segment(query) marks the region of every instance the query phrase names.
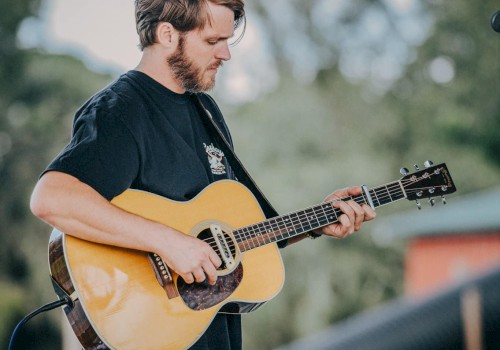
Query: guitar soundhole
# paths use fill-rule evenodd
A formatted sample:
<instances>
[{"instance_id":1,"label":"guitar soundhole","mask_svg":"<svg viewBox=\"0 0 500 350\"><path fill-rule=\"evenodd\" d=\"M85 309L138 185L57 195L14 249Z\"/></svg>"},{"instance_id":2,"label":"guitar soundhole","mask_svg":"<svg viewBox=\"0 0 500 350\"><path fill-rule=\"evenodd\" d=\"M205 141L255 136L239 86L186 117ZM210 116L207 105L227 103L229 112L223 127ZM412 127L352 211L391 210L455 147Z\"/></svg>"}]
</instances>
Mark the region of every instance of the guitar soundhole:
<instances>
[{"instance_id":1,"label":"guitar soundhole","mask_svg":"<svg viewBox=\"0 0 500 350\"><path fill-rule=\"evenodd\" d=\"M222 265L218 269L218 271L224 271L228 268L224 262L222 255L215 242L211 232L209 228L206 228L199 233L198 238L208 243L214 250L218 255L222 262ZM231 236L224 232L224 236L228 244L231 256L236 260L236 256L237 252L235 244Z\"/></svg>"}]
</instances>

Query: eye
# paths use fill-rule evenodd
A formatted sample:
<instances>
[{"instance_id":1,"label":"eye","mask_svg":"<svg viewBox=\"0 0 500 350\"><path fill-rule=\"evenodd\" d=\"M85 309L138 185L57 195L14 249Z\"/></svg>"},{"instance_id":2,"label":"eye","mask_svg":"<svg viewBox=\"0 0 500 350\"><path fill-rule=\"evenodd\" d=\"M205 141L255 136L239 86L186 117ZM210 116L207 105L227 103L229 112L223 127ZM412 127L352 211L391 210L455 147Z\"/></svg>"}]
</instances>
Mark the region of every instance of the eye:
<instances>
[{"instance_id":1,"label":"eye","mask_svg":"<svg viewBox=\"0 0 500 350\"><path fill-rule=\"evenodd\" d=\"M215 45L219 42L218 41L217 39L210 39L212 40L207 40L208 44L211 45Z\"/></svg>"}]
</instances>

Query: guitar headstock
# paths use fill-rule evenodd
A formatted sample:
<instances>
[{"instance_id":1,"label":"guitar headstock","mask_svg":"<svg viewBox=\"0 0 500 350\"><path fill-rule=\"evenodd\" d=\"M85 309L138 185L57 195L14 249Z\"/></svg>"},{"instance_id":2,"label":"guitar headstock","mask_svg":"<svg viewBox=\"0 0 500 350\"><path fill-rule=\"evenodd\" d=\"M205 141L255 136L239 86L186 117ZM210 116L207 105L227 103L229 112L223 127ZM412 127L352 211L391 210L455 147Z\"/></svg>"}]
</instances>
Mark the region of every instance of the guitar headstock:
<instances>
[{"instance_id":1,"label":"guitar headstock","mask_svg":"<svg viewBox=\"0 0 500 350\"><path fill-rule=\"evenodd\" d=\"M417 171L410 174L407 168L402 168L400 171L403 176L400 180L401 186L403 187L407 200L415 200L419 209L421 209L420 199L424 198L428 198L431 205L434 205L434 201L433 197L441 196L444 205L446 202L444 195L452 193L456 191L456 188L445 163L434 165L431 161L427 161L424 163L425 169L420 170L416 164L415 167Z\"/></svg>"}]
</instances>

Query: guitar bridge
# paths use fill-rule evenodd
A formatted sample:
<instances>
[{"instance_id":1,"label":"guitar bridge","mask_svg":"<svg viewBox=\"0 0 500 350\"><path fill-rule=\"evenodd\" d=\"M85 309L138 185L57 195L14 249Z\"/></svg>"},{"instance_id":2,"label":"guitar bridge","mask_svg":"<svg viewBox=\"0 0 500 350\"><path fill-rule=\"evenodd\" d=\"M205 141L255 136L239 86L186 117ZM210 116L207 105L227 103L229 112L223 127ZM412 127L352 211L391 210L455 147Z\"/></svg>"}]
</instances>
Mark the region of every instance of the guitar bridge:
<instances>
[{"instance_id":1,"label":"guitar bridge","mask_svg":"<svg viewBox=\"0 0 500 350\"><path fill-rule=\"evenodd\" d=\"M155 253L149 253L148 256L150 262L153 267L157 281L165 291L169 299L175 298L175 297L179 296L177 289L175 287L172 276L168 267L163 261L160 256Z\"/></svg>"}]
</instances>

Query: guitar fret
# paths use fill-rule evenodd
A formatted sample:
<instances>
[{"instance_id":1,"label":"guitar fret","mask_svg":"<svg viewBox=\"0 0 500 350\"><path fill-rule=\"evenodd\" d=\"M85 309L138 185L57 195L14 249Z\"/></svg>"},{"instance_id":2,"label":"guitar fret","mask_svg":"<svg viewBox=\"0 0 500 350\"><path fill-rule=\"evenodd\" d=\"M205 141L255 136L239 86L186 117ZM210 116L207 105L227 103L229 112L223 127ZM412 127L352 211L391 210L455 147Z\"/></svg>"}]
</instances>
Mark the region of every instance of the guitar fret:
<instances>
[{"instance_id":1,"label":"guitar fret","mask_svg":"<svg viewBox=\"0 0 500 350\"><path fill-rule=\"evenodd\" d=\"M391 202L392 200L392 196L389 190L388 191L388 187L386 184L385 187L389 195Z\"/></svg>"},{"instance_id":2,"label":"guitar fret","mask_svg":"<svg viewBox=\"0 0 500 350\"><path fill-rule=\"evenodd\" d=\"M319 221L317 217L317 215L314 210L314 208L312 208L308 210L309 213L308 220L311 227L311 229L317 228L319 223Z\"/></svg>"},{"instance_id":3,"label":"guitar fret","mask_svg":"<svg viewBox=\"0 0 500 350\"><path fill-rule=\"evenodd\" d=\"M250 238L249 234L244 234L243 239L239 240L238 239L236 240L240 243L238 245L240 249L240 251L244 251L252 249L250 246L249 241L250 243ZM247 231L245 232L249 233L249 229L247 228L244 232Z\"/></svg>"},{"instance_id":4,"label":"guitar fret","mask_svg":"<svg viewBox=\"0 0 500 350\"><path fill-rule=\"evenodd\" d=\"M300 217L299 217L297 212L295 212L290 215L293 225L295 231L300 232L302 228L303 231L303 227L301 222ZM298 226L299 224L300 226L300 227Z\"/></svg>"},{"instance_id":5,"label":"guitar fret","mask_svg":"<svg viewBox=\"0 0 500 350\"><path fill-rule=\"evenodd\" d=\"M263 225L260 223L252 226L252 228L253 234L252 234L250 239L249 244L251 247L252 248L258 247L260 245L256 244L256 238L258 239L260 232L259 225Z\"/></svg>"},{"instance_id":6,"label":"guitar fret","mask_svg":"<svg viewBox=\"0 0 500 350\"><path fill-rule=\"evenodd\" d=\"M277 235L277 237L279 240L284 239L289 237L290 236L285 236L285 234L288 234L288 230L287 225L284 220L283 217L280 217L276 218L277 225L279 229L278 231L279 233L279 238ZM281 222L281 226L280 223L278 221L279 219Z\"/></svg>"},{"instance_id":7,"label":"guitar fret","mask_svg":"<svg viewBox=\"0 0 500 350\"><path fill-rule=\"evenodd\" d=\"M253 238L255 237L255 225L253 225L249 227L249 236L246 241L246 243L248 247L248 249L252 249L256 247L255 246L253 242Z\"/></svg>"},{"instance_id":8,"label":"guitar fret","mask_svg":"<svg viewBox=\"0 0 500 350\"><path fill-rule=\"evenodd\" d=\"M329 205L330 210L331 210L334 217L334 220L329 220L331 224L332 223L334 222L337 221L339 216L337 212L337 207L336 209L333 205L333 202L330 202Z\"/></svg>"},{"instance_id":9,"label":"guitar fret","mask_svg":"<svg viewBox=\"0 0 500 350\"><path fill-rule=\"evenodd\" d=\"M297 231L298 227L297 226L297 222L296 217L297 219L297 215L296 213L293 213L289 214L289 217L292 229L294 230L292 231Z\"/></svg>"},{"instance_id":10,"label":"guitar fret","mask_svg":"<svg viewBox=\"0 0 500 350\"><path fill-rule=\"evenodd\" d=\"M273 218L269 220L270 232L268 232L269 237L271 242L274 240L278 240L278 238L277 237L280 231L280 228L278 222L276 218Z\"/></svg>"},{"instance_id":11,"label":"guitar fret","mask_svg":"<svg viewBox=\"0 0 500 350\"><path fill-rule=\"evenodd\" d=\"M264 230L265 234L261 236L262 242L266 244L272 242L273 235L274 231L273 232L272 226L269 221L266 221L263 226L264 226Z\"/></svg>"},{"instance_id":12,"label":"guitar fret","mask_svg":"<svg viewBox=\"0 0 500 350\"><path fill-rule=\"evenodd\" d=\"M395 200L398 200L404 198L405 196L403 192L400 187L399 182L395 182L393 185L394 191L393 190L394 194Z\"/></svg>"},{"instance_id":13,"label":"guitar fret","mask_svg":"<svg viewBox=\"0 0 500 350\"><path fill-rule=\"evenodd\" d=\"M390 202L389 198L387 195L388 193L387 188L385 185L384 188L379 188L378 191L380 194L381 195L377 195L381 204L381 205L386 204Z\"/></svg>"},{"instance_id":14,"label":"guitar fret","mask_svg":"<svg viewBox=\"0 0 500 350\"><path fill-rule=\"evenodd\" d=\"M253 225L249 227L249 237L247 243L247 245L249 246L249 250L250 249L256 248L255 247L253 243L253 238L255 237L256 231L256 227L257 226Z\"/></svg>"},{"instance_id":15,"label":"guitar fret","mask_svg":"<svg viewBox=\"0 0 500 350\"><path fill-rule=\"evenodd\" d=\"M290 229L290 224L291 220L290 215L285 215L287 216L284 216L282 220L283 220L285 226L284 226L286 230L286 234L287 234L286 238L289 238L290 236L290 231L293 231L293 227L291 228Z\"/></svg>"},{"instance_id":16,"label":"guitar fret","mask_svg":"<svg viewBox=\"0 0 500 350\"><path fill-rule=\"evenodd\" d=\"M320 218L321 218L318 222L320 226L321 227L326 225L330 222L328 222L328 217L325 211L324 205L320 205L319 207L318 205L318 210L321 210L321 214Z\"/></svg>"},{"instance_id":17,"label":"guitar fret","mask_svg":"<svg viewBox=\"0 0 500 350\"><path fill-rule=\"evenodd\" d=\"M386 185L383 186L378 188L377 191L377 197L379 200L380 205L384 205L385 204L390 203L390 195L388 189Z\"/></svg>"},{"instance_id":18,"label":"guitar fret","mask_svg":"<svg viewBox=\"0 0 500 350\"><path fill-rule=\"evenodd\" d=\"M304 212L300 212L296 214L298 219L298 223L300 224L300 228L296 231L300 233L306 232L310 230L310 225L308 221L307 216L302 213Z\"/></svg>"},{"instance_id":19,"label":"guitar fret","mask_svg":"<svg viewBox=\"0 0 500 350\"><path fill-rule=\"evenodd\" d=\"M310 221L314 218L312 218L310 213L311 211L310 207L309 209L304 210L301 212L303 216L302 222L306 223L305 224L305 227L303 224L303 228L306 230L305 232L312 230L314 227L314 225L312 221Z\"/></svg>"},{"instance_id":20,"label":"guitar fret","mask_svg":"<svg viewBox=\"0 0 500 350\"><path fill-rule=\"evenodd\" d=\"M301 223L302 227L302 228L304 231L305 232L310 231L312 226L309 220L309 219L308 215L306 211L303 211L299 212L301 216L299 216L299 219Z\"/></svg>"},{"instance_id":21,"label":"guitar fret","mask_svg":"<svg viewBox=\"0 0 500 350\"><path fill-rule=\"evenodd\" d=\"M252 241L255 247L256 246L260 246L260 243L264 243L263 241L264 237L263 236L266 232L265 222L264 222L257 225L257 233L253 240Z\"/></svg>"},{"instance_id":22,"label":"guitar fret","mask_svg":"<svg viewBox=\"0 0 500 350\"><path fill-rule=\"evenodd\" d=\"M354 201L359 204L361 205L362 204L366 204L368 202L366 197L364 192L363 194L362 192L362 194L356 197L354 197Z\"/></svg>"},{"instance_id":23,"label":"guitar fret","mask_svg":"<svg viewBox=\"0 0 500 350\"><path fill-rule=\"evenodd\" d=\"M244 240L240 240L241 236L245 237L245 232L246 228L242 228L233 232L233 236L234 236L240 251L244 249Z\"/></svg>"},{"instance_id":24,"label":"guitar fret","mask_svg":"<svg viewBox=\"0 0 500 350\"><path fill-rule=\"evenodd\" d=\"M265 232L264 225L263 223L260 223L256 225L256 236L255 234L252 240L252 244L255 246L253 247L259 246L259 240L261 239L261 235Z\"/></svg>"},{"instance_id":25,"label":"guitar fret","mask_svg":"<svg viewBox=\"0 0 500 350\"><path fill-rule=\"evenodd\" d=\"M321 220L319 221L320 225L320 227L322 227L331 223L335 221L335 216L331 215L331 213L329 213L327 209L332 208L327 204L323 204L317 207L321 210Z\"/></svg>"},{"instance_id":26,"label":"guitar fret","mask_svg":"<svg viewBox=\"0 0 500 350\"><path fill-rule=\"evenodd\" d=\"M369 191L372 197L372 200L377 201L377 206L380 206L381 204L376 191L374 189L373 191Z\"/></svg>"},{"instance_id":27,"label":"guitar fret","mask_svg":"<svg viewBox=\"0 0 500 350\"><path fill-rule=\"evenodd\" d=\"M321 213L319 211L320 207L313 207L312 210L314 214L314 220L315 218L317 225L316 223L315 228L317 228L323 226L320 220L322 220L322 217L320 215Z\"/></svg>"},{"instance_id":28,"label":"guitar fret","mask_svg":"<svg viewBox=\"0 0 500 350\"><path fill-rule=\"evenodd\" d=\"M335 213L335 209L332 205L332 203L325 203L323 206L326 216L327 214L328 223L332 223L338 220L338 216L336 212Z\"/></svg>"}]
</instances>

